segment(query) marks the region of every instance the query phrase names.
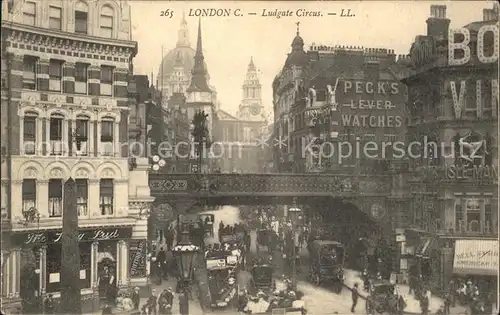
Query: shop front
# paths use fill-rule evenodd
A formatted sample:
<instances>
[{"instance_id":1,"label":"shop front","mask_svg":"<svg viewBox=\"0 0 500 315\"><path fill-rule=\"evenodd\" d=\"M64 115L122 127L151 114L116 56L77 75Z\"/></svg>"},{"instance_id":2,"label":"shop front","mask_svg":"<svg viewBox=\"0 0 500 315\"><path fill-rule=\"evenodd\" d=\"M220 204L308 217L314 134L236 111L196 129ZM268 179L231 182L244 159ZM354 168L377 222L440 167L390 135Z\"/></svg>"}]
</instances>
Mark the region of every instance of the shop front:
<instances>
[{"instance_id":1,"label":"shop front","mask_svg":"<svg viewBox=\"0 0 500 315\"><path fill-rule=\"evenodd\" d=\"M112 283L119 287L128 286L129 278L128 242L132 235L132 227L103 227L88 229L80 229L79 234L80 270L80 286L82 294L82 312L97 310L100 306L100 301L106 298L106 283ZM49 293L56 299L60 298L61 276L62 234L61 230L43 230L45 231L13 232L11 240L16 253L19 257L18 272L13 273L20 278L13 280L19 283L19 295L21 299L23 311L30 313L43 309L43 301Z\"/></svg>"},{"instance_id":2,"label":"shop front","mask_svg":"<svg viewBox=\"0 0 500 315\"><path fill-rule=\"evenodd\" d=\"M477 239L468 239L464 240L455 240L453 267L453 274L464 281L470 281L479 287L480 293L493 293L493 296L498 296L497 290L499 270L499 244L498 240Z\"/></svg>"}]
</instances>

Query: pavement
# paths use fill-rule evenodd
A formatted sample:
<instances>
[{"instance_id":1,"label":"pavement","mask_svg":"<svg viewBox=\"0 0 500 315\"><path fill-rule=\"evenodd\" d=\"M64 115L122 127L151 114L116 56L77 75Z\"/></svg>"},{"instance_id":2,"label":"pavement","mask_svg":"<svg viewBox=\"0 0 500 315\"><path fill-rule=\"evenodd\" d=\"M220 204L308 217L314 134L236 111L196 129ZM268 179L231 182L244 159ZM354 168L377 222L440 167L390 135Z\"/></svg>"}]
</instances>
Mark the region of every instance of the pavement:
<instances>
[{"instance_id":1,"label":"pavement","mask_svg":"<svg viewBox=\"0 0 500 315\"><path fill-rule=\"evenodd\" d=\"M404 310L404 314L421 314L420 302L416 299L414 295L408 294L409 290L409 286L404 284L398 284L400 291L404 298L406 303L406 307ZM345 269L344 272L345 278L344 285L351 291L355 283L358 283L359 292L361 297L366 300L368 293L360 289L363 287L363 281L360 275L360 272L355 270ZM429 313L436 313L444 303L443 299L439 297L435 296L431 296L429 307ZM450 308L450 314L465 314L469 313L467 308L462 306L456 305L458 306Z\"/></svg>"}]
</instances>

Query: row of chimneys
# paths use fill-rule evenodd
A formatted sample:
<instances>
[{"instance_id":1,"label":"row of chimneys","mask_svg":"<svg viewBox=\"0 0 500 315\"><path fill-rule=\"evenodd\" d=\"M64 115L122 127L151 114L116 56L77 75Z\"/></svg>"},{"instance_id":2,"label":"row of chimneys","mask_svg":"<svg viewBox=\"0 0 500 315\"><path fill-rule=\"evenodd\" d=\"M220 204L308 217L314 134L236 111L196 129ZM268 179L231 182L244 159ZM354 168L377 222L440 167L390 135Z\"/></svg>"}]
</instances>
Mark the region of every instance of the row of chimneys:
<instances>
[{"instance_id":1,"label":"row of chimneys","mask_svg":"<svg viewBox=\"0 0 500 315\"><path fill-rule=\"evenodd\" d=\"M444 39L448 36L448 32L450 21L446 16L446 5L431 5L430 10L430 16L427 20L427 36L434 36L439 38ZM498 4L495 3L494 7L489 9L483 9L483 21L487 21L498 20Z\"/></svg>"}]
</instances>

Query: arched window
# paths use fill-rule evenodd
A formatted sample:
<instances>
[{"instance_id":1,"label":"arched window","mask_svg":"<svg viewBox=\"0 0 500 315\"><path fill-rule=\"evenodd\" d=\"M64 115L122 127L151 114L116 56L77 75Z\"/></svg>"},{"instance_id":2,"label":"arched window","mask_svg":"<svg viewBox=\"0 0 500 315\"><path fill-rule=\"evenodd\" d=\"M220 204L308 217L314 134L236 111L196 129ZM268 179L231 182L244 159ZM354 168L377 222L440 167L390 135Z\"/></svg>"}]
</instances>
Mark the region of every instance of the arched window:
<instances>
[{"instance_id":1,"label":"arched window","mask_svg":"<svg viewBox=\"0 0 500 315\"><path fill-rule=\"evenodd\" d=\"M74 130L76 154L80 156L84 156L88 155L89 149L88 143L89 135L89 124L90 118L87 116L79 115L76 119L76 129Z\"/></svg>"},{"instance_id":2,"label":"arched window","mask_svg":"<svg viewBox=\"0 0 500 315\"><path fill-rule=\"evenodd\" d=\"M79 1L75 6L75 33L87 34L88 16L88 8L87 4L82 1Z\"/></svg>"},{"instance_id":3,"label":"arched window","mask_svg":"<svg viewBox=\"0 0 500 315\"><path fill-rule=\"evenodd\" d=\"M108 6L103 6L101 10L100 17L100 35L101 37L112 38L113 34L114 13L112 8Z\"/></svg>"},{"instance_id":4,"label":"arched window","mask_svg":"<svg viewBox=\"0 0 500 315\"><path fill-rule=\"evenodd\" d=\"M114 119L111 117L104 117L101 122L101 126L100 147L100 151L102 155L109 156L113 155L114 151L114 144L113 146L114 141L113 140L115 136L114 133Z\"/></svg>"},{"instance_id":5,"label":"arched window","mask_svg":"<svg viewBox=\"0 0 500 315\"><path fill-rule=\"evenodd\" d=\"M50 136L50 151L51 155L63 155L63 147L62 143L63 139L63 128L64 116L57 113L55 113L50 116L50 130L49 128Z\"/></svg>"},{"instance_id":6,"label":"arched window","mask_svg":"<svg viewBox=\"0 0 500 315\"><path fill-rule=\"evenodd\" d=\"M24 154L28 154L31 155L35 154L36 150L37 123L37 119L38 115L36 112L26 112L24 117L23 124L23 146Z\"/></svg>"}]
</instances>

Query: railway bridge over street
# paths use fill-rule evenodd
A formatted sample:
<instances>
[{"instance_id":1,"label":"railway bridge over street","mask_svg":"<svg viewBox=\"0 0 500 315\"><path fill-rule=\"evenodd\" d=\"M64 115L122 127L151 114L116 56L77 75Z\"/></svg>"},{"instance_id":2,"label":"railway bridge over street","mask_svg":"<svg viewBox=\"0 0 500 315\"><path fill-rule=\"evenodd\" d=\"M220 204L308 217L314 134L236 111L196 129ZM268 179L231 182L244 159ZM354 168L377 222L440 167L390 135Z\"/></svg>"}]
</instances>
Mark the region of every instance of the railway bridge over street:
<instances>
[{"instance_id":1,"label":"railway bridge over street","mask_svg":"<svg viewBox=\"0 0 500 315\"><path fill-rule=\"evenodd\" d=\"M155 199L155 206L167 206L176 214L192 213L202 210L205 205L211 206L224 205L272 205L277 204L290 205L294 202L298 205L306 206L311 209L320 209L324 211L336 211L339 205L349 205L349 211L368 218L387 231L391 231L398 220L400 211L408 207L408 198L404 197L398 174L391 173L384 175L350 175L309 173L301 174L284 173L268 174L223 174L219 173L199 174L166 174L150 173L149 178L151 194Z\"/></svg>"}]
</instances>

